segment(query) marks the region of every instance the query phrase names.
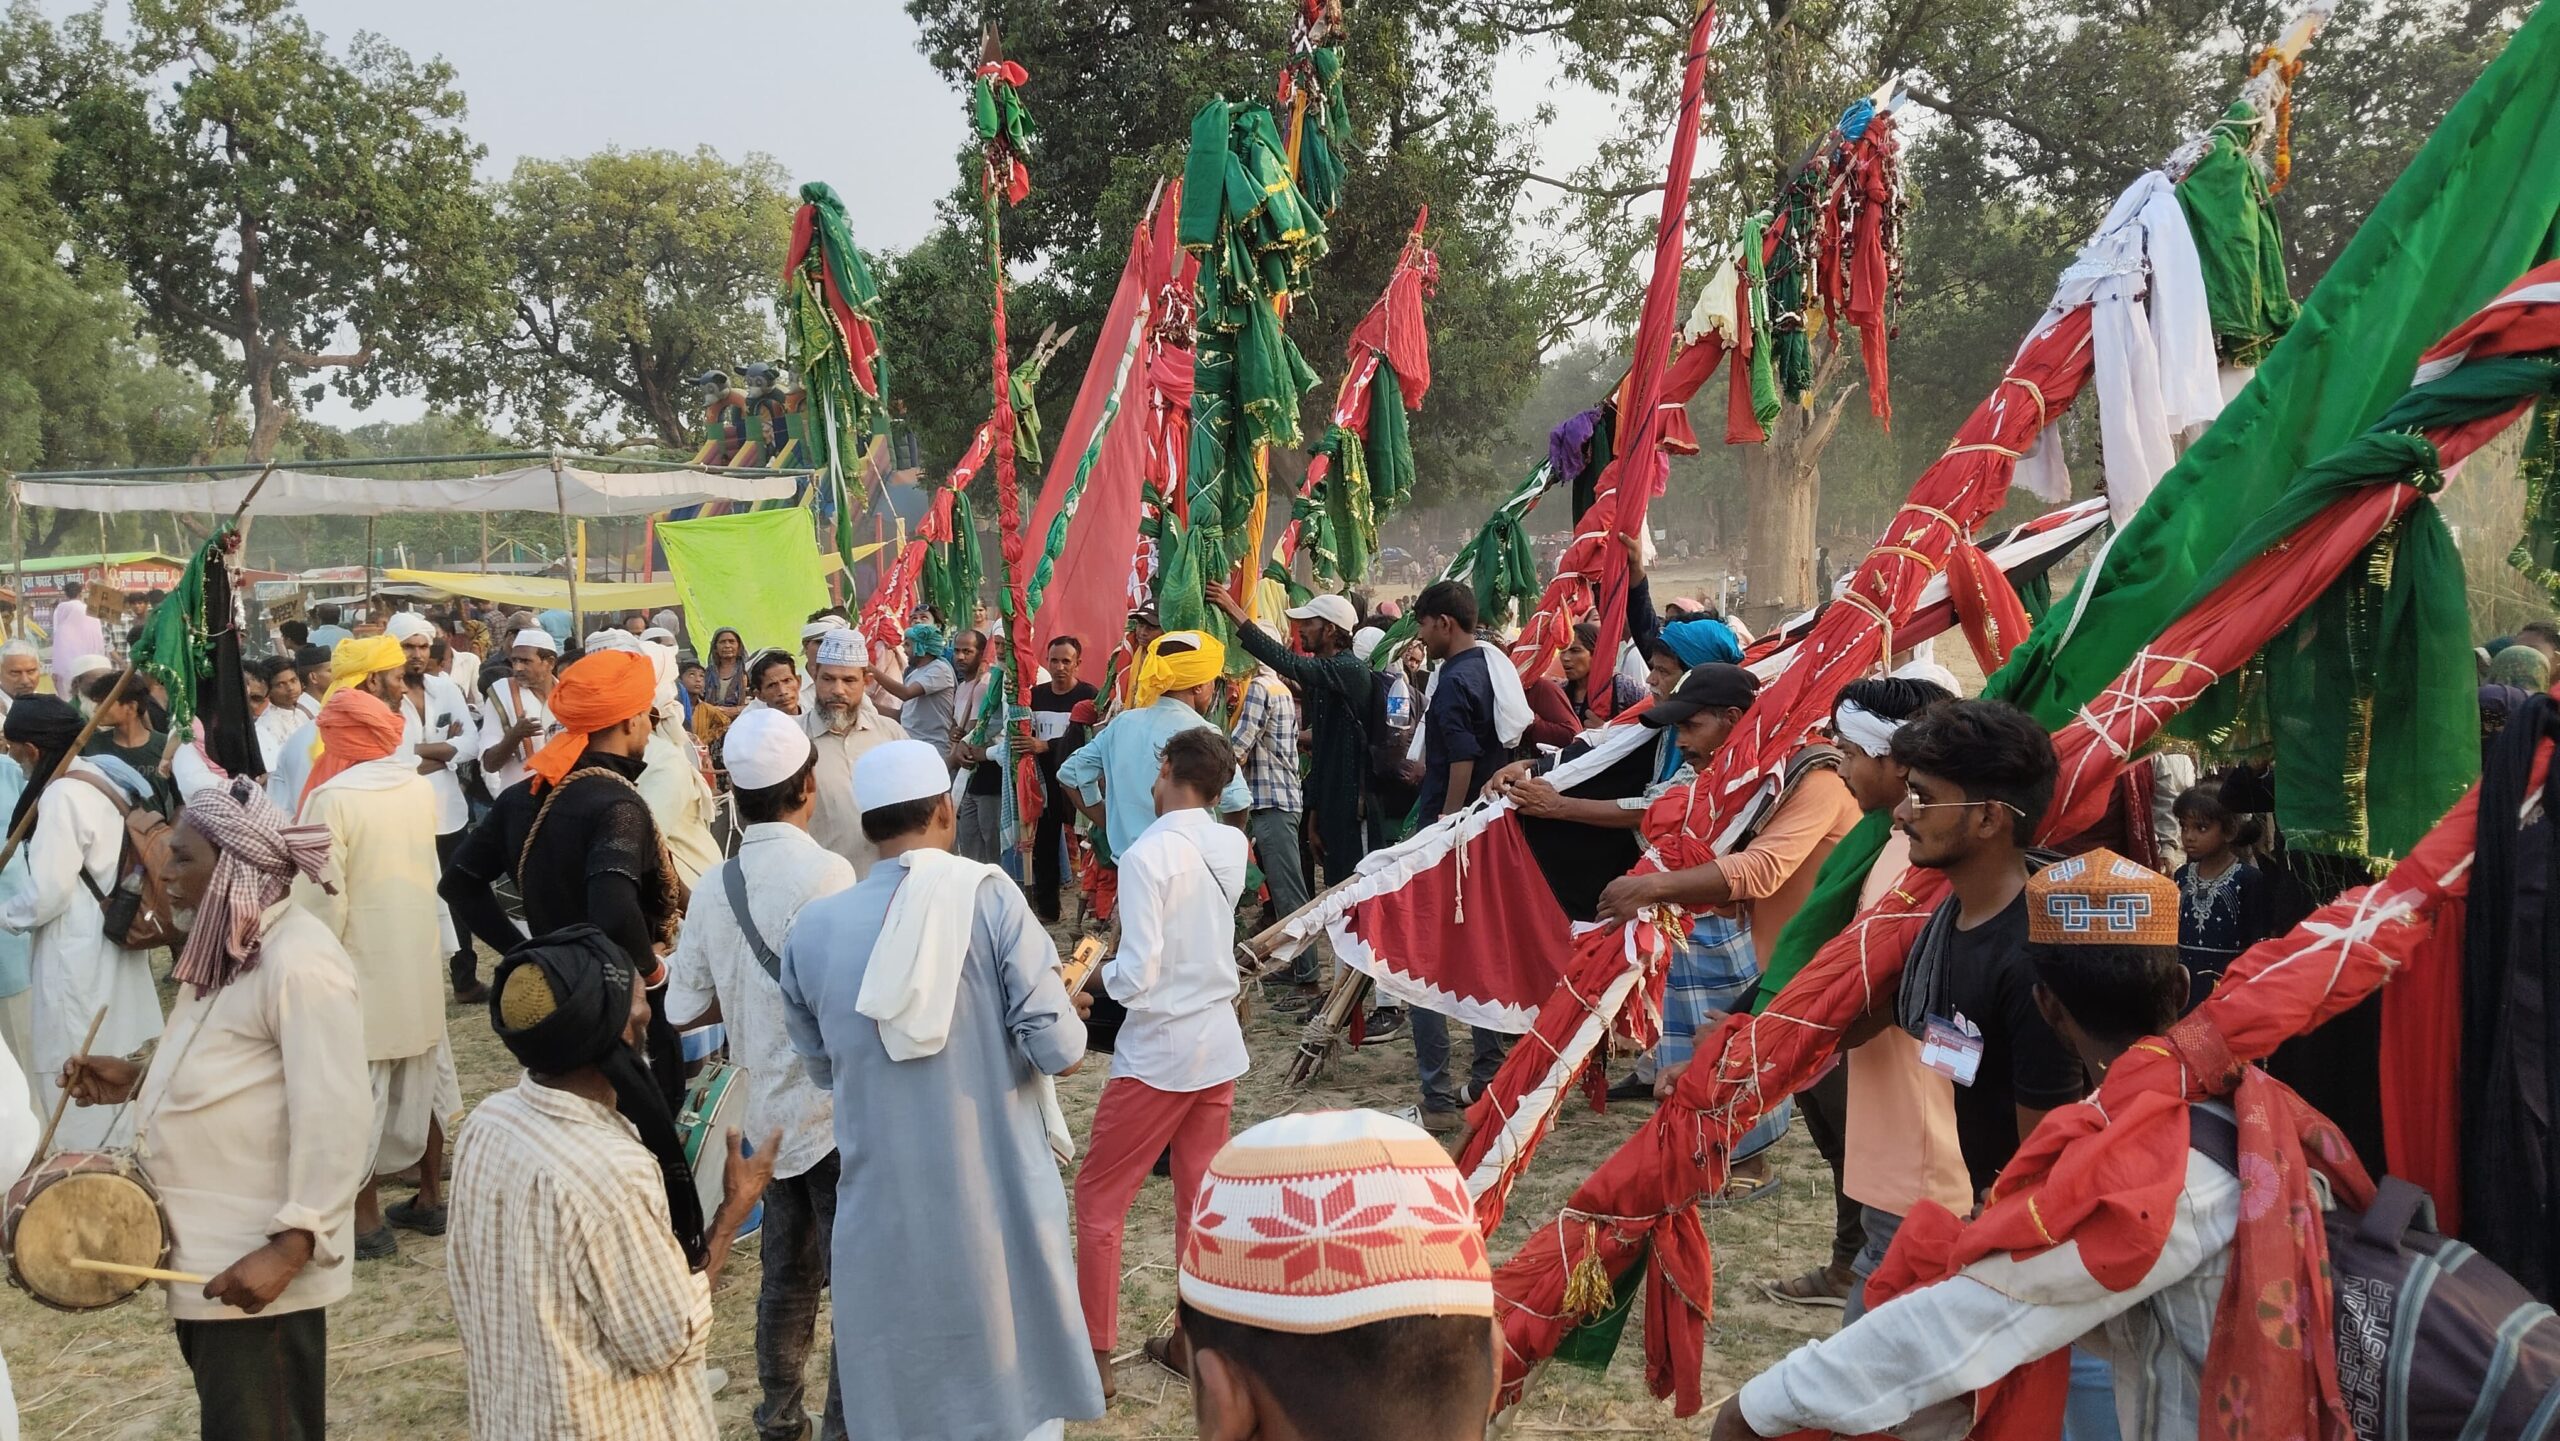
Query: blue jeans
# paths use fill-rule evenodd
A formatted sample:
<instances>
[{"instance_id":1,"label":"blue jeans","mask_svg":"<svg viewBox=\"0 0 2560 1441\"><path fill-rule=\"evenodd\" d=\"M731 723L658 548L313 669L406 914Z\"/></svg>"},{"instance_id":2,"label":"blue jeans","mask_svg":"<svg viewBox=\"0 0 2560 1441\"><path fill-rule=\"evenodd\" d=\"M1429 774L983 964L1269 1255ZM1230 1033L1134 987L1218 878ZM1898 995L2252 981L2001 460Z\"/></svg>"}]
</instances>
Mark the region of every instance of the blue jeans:
<instances>
[{"instance_id":1,"label":"blue jeans","mask_svg":"<svg viewBox=\"0 0 2560 1441\"><path fill-rule=\"evenodd\" d=\"M1418 1006L1411 1007L1409 1025L1414 1045L1423 1106L1428 1110L1462 1110L1466 1104L1450 1074L1451 1047L1447 1018ZM1501 1066L1514 1038L1506 1033L1473 1026L1470 1080L1480 1094Z\"/></svg>"},{"instance_id":2,"label":"blue jeans","mask_svg":"<svg viewBox=\"0 0 2560 1441\"><path fill-rule=\"evenodd\" d=\"M840 1172L840 1157L834 1152L802 1175L772 1180L764 1194L761 1238L762 1282L757 1302L756 1359L763 1400L753 1415L758 1435L766 1441L797 1441L807 1424L805 1373L822 1291L828 1285L832 1233ZM843 1441L847 1433L831 1355L827 1393L818 1435L822 1441Z\"/></svg>"},{"instance_id":3,"label":"blue jeans","mask_svg":"<svg viewBox=\"0 0 2560 1441\"><path fill-rule=\"evenodd\" d=\"M2120 1419L2115 1404L2114 1374L2111 1363L2076 1346L2070 1352L2070 1387L2066 1402L2062 1441L2121 1441Z\"/></svg>"},{"instance_id":4,"label":"blue jeans","mask_svg":"<svg viewBox=\"0 0 2560 1441\"><path fill-rule=\"evenodd\" d=\"M1862 1206L1860 1217L1864 1240L1851 1265L1852 1279L1850 1293L1844 1307L1844 1325L1854 1321L1866 1310L1865 1293L1866 1283L1880 1265L1904 1218L1871 1206Z\"/></svg>"}]
</instances>

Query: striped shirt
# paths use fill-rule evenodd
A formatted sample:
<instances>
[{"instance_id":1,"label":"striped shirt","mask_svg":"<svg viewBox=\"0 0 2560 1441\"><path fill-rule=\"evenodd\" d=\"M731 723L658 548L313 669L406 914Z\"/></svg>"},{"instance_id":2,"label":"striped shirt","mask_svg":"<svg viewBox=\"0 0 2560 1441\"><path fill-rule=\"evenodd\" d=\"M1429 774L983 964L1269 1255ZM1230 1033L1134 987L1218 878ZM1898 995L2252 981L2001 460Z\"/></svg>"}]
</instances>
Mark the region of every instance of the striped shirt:
<instances>
[{"instance_id":1,"label":"striped shirt","mask_svg":"<svg viewBox=\"0 0 2560 1441\"><path fill-rule=\"evenodd\" d=\"M713 1313L706 1279L691 1271L671 1232L659 1168L628 1122L610 1107L527 1078L476 1107L458 1132L447 1266L454 1313L464 1351L472 1435L514 1441L569 1441L573 1438L648 1437L656 1441L714 1441L717 1432L704 1367Z\"/></svg>"},{"instance_id":2,"label":"striped shirt","mask_svg":"<svg viewBox=\"0 0 2560 1441\"><path fill-rule=\"evenodd\" d=\"M1285 685L1268 671L1257 671L1248 683L1230 739L1238 753L1255 810L1272 809L1296 813L1303 809L1302 784L1297 744L1299 724L1296 701Z\"/></svg>"}]
</instances>

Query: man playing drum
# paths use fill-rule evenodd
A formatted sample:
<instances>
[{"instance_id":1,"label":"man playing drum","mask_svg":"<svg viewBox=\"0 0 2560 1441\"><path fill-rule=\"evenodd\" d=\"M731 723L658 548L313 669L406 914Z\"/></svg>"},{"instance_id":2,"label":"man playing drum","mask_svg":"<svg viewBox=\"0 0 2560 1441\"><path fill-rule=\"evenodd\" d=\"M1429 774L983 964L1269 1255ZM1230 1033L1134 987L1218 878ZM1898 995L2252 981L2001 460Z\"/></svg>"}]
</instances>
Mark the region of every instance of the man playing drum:
<instances>
[{"instance_id":1,"label":"man playing drum","mask_svg":"<svg viewBox=\"0 0 2560 1441\"><path fill-rule=\"evenodd\" d=\"M348 1099L368 1093L363 1020L352 961L324 922L286 899L295 874L317 876L329 858L330 834L323 827L289 826L256 781L241 780L190 795L160 875L177 915L194 917L174 968L175 1000L149 1069L106 1055L73 1056L62 1068L62 1083L82 1105L120 1104L137 1096L136 1159L166 1207L174 1270L212 1275L202 1286L171 1284L167 1297L182 1355L193 1373L205 1438L323 1438L325 1426L326 1306L350 1292L354 1195L370 1176L373 1151L369 1109Z\"/></svg>"}]
</instances>

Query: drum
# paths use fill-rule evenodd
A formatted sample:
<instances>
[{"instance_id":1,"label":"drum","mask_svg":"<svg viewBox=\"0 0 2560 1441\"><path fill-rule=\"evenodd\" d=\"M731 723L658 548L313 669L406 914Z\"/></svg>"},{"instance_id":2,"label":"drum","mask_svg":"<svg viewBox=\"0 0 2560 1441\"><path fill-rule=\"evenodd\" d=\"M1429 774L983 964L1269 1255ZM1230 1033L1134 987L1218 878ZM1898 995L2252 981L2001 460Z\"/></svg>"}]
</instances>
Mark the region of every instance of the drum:
<instances>
[{"instance_id":1,"label":"drum","mask_svg":"<svg viewBox=\"0 0 2560 1441\"><path fill-rule=\"evenodd\" d=\"M685 1156L692 1173L706 1227L725 1195L726 1136L730 1129L739 1129L743 1143L752 1150L752 1138L746 1135L747 1073L744 1068L724 1062L706 1064L688 1088L683 1111L676 1120ZM761 1202L738 1232L741 1239L760 1229Z\"/></svg>"},{"instance_id":2,"label":"drum","mask_svg":"<svg viewBox=\"0 0 2560 1441\"><path fill-rule=\"evenodd\" d=\"M156 1191L126 1152L63 1151L45 1160L10 1186L0 1218L0 1251L5 1251L9 1281L49 1307L71 1313L103 1309L123 1302L150 1282L132 1277L75 1269L69 1262L79 1259L142 1267L166 1267L171 1247L166 1211Z\"/></svg>"}]
</instances>

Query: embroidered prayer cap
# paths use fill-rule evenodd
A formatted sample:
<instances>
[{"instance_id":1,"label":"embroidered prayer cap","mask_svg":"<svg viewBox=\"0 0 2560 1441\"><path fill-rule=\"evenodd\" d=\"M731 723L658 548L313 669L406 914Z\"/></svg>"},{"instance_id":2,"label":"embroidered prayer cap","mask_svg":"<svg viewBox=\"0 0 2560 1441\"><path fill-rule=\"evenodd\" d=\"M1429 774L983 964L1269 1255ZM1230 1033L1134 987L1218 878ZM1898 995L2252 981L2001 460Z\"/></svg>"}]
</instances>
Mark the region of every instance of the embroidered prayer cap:
<instances>
[{"instance_id":1,"label":"embroidered prayer cap","mask_svg":"<svg viewBox=\"0 0 2560 1441\"><path fill-rule=\"evenodd\" d=\"M1209 1164L1179 1263L1179 1295L1199 1311L1241 1324L1300 1334L1336 1331L1402 1316L1492 1316L1493 1296L1489 1262L1461 1176L1438 1141L1413 1124L1368 1109L1290 1114L1261 1123L1234 1137Z\"/></svg>"},{"instance_id":2,"label":"embroidered prayer cap","mask_svg":"<svg viewBox=\"0 0 2560 1441\"><path fill-rule=\"evenodd\" d=\"M868 648L860 632L847 628L829 628L820 642L813 664L823 666L868 667L870 663Z\"/></svg>"},{"instance_id":3,"label":"embroidered prayer cap","mask_svg":"<svg viewBox=\"0 0 2560 1441\"><path fill-rule=\"evenodd\" d=\"M2093 945L2098 944L2176 946L2179 940L2180 894L2175 882L2110 850L2101 848L2050 865L2030 875L2027 886L2030 940L2037 943Z\"/></svg>"},{"instance_id":4,"label":"embroidered prayer cap","mask_svg":"<svg viewBox=\"0 0 2560 1441\"><path fill-rule=\"evenodd\" d=\"M560 648L555 638L546 630L536 627L529 627L518 630L511 642L511 649L530 649L557 655Z\"/></svg>"},{"instance_id":5,"label":"embroidered prayer cap","mask_svg":"<svg viewBox=\"0 0 2560 1441\"><path fill-rule=\"evenodd\" d=\"M777 785L799 774L812 752L812 744L800 721L783 712L766 707L743 711L723 734L722 755L733 784L739 789L758 790Z\"/></svg>"},{"instance_id":6,"label":"embroidered prayer cap","mask_svg":"<svg viewBox=\"0 0 2560 1441\"><path fill-rule=\"evenodd\" d=\"M893 805L948 793L952 778L939 752L927 742L904 738L884 743L862 754L853 764L852 787L860 813Z\"/></svg>"}]
</instances>

